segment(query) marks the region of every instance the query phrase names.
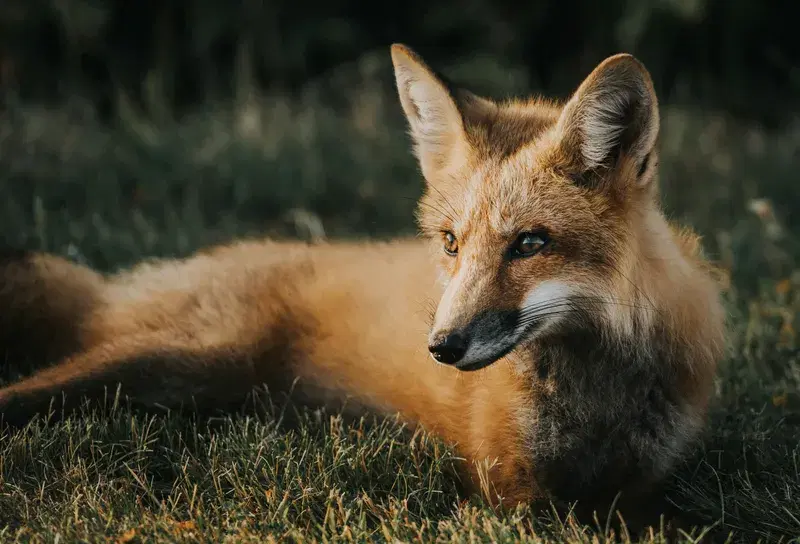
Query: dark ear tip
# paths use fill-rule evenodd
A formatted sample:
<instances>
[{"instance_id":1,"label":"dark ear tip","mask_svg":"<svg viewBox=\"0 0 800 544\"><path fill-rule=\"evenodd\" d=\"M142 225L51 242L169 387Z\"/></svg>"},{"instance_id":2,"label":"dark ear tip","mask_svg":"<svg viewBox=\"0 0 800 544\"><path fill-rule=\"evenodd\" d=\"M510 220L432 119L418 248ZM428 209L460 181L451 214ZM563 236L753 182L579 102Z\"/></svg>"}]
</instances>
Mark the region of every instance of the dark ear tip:
<instances>
[{"instance_id":1,"label":"dark ear tip","mask_svg":"<svg viewBox=\"0 0 800 544\"><path fill-rule=\"evenodd\" d=\"M598 68L604 68L624 66L627 67L634 67L639 70L646 72L648 72L643 62L633 55L629 53L620 53L609 56L598 65Z\"/></svg>"},{"instance_id":2,"label":"dark ear tip","mask_svg":"<svg viewBox=\"0 0 800 544\"><path fill-rule=\"evenodd\" d=\"M609 57L600 63L594 71L595 75L605 78L608 77L631 83L635 82L644 84L649 91L653 92L653 82L650 74L643 62L631 54L627 53L619 53Z\"/></svg>"},{"instance_id":3,"label":"dark ear tip","mask_svg":"<svg viewBox=\"0 0 800 544\"><path fill-rule=\"evenodd\" d=\"M398 54L406 54L409 49L406 45L402 43L397 42L390 45L390 51L393 57Z\"/></svg>"},{"instance_id":4,"label":"dark ear tip","mask_svg":"<svg viewBox=\"0 0 800 544\"><path fill-rule=\"evenodd\" d=\"M422 66L427 68L426 64L420 56L411 48L405 44L397 42L392 44L390 47L390 53L392 60L395 65L410 61L416 64L422 65Z\"/></svg>"}]
</instances>

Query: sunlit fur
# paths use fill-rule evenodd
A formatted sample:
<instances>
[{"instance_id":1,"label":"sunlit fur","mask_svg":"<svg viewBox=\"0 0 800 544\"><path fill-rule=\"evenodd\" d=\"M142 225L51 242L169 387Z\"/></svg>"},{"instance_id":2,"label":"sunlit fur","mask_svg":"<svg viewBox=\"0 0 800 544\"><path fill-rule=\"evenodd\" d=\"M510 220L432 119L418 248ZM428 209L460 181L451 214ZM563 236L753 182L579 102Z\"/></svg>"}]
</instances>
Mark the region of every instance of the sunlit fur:
<instances>
[{"instance_id":1,"label":"sunlit fur","mask_svg":"<svg viewBox=\"0 0 800 544\"><path fill-rule=\"evenodd\" d=\"M358 415L365 410L400 414L411 426L421 424L454 445L465 459L469 483L494 503L580 500L589 506L605 505L619 491L633 499L647 492L688 455L703 426L716 365L724 350L724 317L715 283L694 233L670 226L660 211L656 189L658 105L648 73L633 57L619 54L601 63L564 104L538 99L497 102L449 87L409 48L396 44L391 50L400 100L427 188L418 206L422 237L386 242L312 244L250 240L208 249L184 260L151 261L106 277L52 255L9 253L0 264L0 347L8 356L50 366L0 391L0 412L7 424L22 425L56 398L56 407L73 410L83 397L98 399L118 385L136 406L154 410L190 404L197 410L235 409L255 386L266 384L275 398L291 390L299 402L330 405ZM430 336L464 330L471 340L462 362L471 372L432 361L427 349ZM550 239L539 254L510 259L508 249L521 232L546 232ZM445 253L443 232L453 232L458 242L457 255Z\"/></svg>"}]
</instances>

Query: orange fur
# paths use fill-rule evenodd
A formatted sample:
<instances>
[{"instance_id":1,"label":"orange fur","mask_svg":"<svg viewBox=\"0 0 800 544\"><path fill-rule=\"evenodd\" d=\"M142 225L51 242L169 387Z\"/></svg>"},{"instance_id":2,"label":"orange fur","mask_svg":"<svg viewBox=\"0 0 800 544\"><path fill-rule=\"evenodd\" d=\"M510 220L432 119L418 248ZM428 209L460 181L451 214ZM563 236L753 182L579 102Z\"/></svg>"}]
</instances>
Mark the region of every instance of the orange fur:
<instances>
[{"instance_id":1,"label":"orange fur","mask_svg":"<svg viewBox=\"0 0 800 544\"><path fill-rule=\"evenodd\" d=\"M294 389L303 401L340 407L355 412L399 413L408 421L439 433L470 461L472 480L495 503L583 499L599 504L618 487L641 493L666 475L700 432L723 342L723 313L695 234L670 228L656 203L658 104L646 69L629 55L618 55L603 61L564 105L537 99L499 103L448 86L409 48L395 44L392 53L399 93L427 188L418 210L423 237L384 242L310 244L251 240L208 249L184 260L151 261L107 277L47 255L15 255L0 262L1 348L12 355L35 351L57 330L67 334L38 357L53 365L0 390L0 411L7 422L22 425L56 398L70 410L84 397L96 398L118 386L137 404L150 408L190 403L210 409L229 408L262 383L276 394ZM430 356L438 337L468 339L468 348L451 364L436 364ZM522 233L545 233L550 242L529 256L512 256ZM443 232L452 234L454 256L443 252ZM619 445L601 454L597 440ZM495 462L483 481L478 465ZM572 489L581 477L587 481L584 491Z\"/></svg>"}]
</instances>

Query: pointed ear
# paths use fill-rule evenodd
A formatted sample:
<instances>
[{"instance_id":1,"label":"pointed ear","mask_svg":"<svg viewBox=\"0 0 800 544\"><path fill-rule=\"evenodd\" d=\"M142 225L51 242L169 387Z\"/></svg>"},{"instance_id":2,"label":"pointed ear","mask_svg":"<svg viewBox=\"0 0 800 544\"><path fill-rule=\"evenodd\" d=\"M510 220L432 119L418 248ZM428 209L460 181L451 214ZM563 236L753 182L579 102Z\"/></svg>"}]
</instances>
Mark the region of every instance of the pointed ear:
<instances>
[{"instance_id":1,"label":"pointed ear","mask_svg":"<svg viewBox=\"0 0 800 544\"><path fill-rule=\"evenodd\" d=\"M659 129L659 116L657 99L650 76L643 64L629 54L618 54L606 59L587 77L564 107L557 126L562 156L566 156L569 168L576 177L588 183L597 178L592 175L602 171L618 169L614 178L629 181L632 176L636 185L642 187L648 185L653 176L654 151Z\"/></svg>"},{"instance_id":2,"label":"pointed ear","mask_svg":"<svg viewBox=\"0 0 800 544\"><path fill-rule=\"evenodd\" d=\"M413 51L403 44L393 44L390 49L400 101L407 120L414 143L414 149L425 177L429 179L439 170L445 167L460 147L466 145L463 117L449 89L439 76L425 64L423 60Z\"/></svg>"}]
</instances>

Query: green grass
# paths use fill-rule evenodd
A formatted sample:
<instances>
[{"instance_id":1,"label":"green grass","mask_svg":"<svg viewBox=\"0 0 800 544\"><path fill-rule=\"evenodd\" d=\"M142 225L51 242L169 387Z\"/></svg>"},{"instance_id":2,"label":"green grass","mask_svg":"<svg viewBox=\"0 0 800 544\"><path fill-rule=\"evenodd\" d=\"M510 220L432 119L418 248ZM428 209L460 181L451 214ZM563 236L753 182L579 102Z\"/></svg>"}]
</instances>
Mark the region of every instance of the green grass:
<instances>
[{"instance_id":1,"label":"green grass","mask_svg":"<svg viewBox=\"0 0 800 544\"><path fill-rule=\"evenodd\" d=\"M28 105L17 107L0 122L0 235L9 243L54 251L108 270L147 256L182 256L200 246L256 232L279 236L385 236L414 230L412 210L421 187L384 60L370 57L309 87L301 98L265 97L243 106L213 105L189 119L152 121L145 113L133 111L114 128L100 127L80 109L45 110ZM180 415L144 416L120 407L49 425L36 420L24 430L0 436L0 524L3 541L198 541L331 540L546 541L601 542L626 538L606 532L606 519L587 527L546 513L536 516L522 510L499 516L473 501L460 503L452 476L453 452L429 435L408 432L393 420L345 423L335 414L303 412L299 429L278 428L278 415L267 410L261 417L234 416L205 425ZM756 127L739 126L724 114L663 107L662 190L668 212L703 231L708 251L730 272L731 284L725 295L730 314L731 352L720 371L708 432L701 449L670 481L667 500L712 530L735 541L800 541L800 345L793 329L800 317L800 272L797 233L800 195L792 162L800 146L799 133L765 134ZM776 220L750 212L755 198L763 198L776 213ZM4 369L5 380L20 375L10 361ZM649 541L664 540L657 531Z\"/></svg>"}]
</instances>

